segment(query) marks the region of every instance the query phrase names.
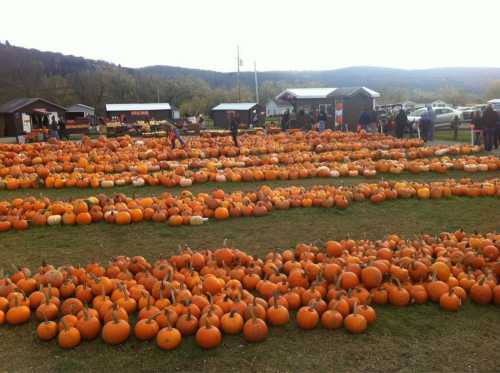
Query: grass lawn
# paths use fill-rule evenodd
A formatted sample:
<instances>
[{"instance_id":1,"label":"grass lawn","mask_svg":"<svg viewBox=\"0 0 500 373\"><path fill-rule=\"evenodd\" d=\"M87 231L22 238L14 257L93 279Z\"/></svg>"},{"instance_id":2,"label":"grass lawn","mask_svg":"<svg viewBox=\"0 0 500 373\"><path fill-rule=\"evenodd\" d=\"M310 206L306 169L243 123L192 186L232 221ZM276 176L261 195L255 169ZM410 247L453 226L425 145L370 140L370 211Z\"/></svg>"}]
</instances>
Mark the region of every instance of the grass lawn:
<instances>
[{"instance_id":1,"label":"grass lawn","mask_svg":"<svg viewBox=\"0 0 500 373\"><path fill-rule=\"evenodd\" d=\"M454 140L453 135L454 137L453 131L448 129L444 130L436 130L434 133L434 140L447 141L454 141L466 143L470 144L471 139L470 138L470 130L468 129L459 129L458 134L457 140Z\"/></svg>"},{"instance_id":2,"label":"grass lawn","mask_svg":"<svg viewBox=\"0 0 500 373\"><path fill-rule=\"evenodd\" d=\"M212 351L203 351L196 347L193 337L184 338L180 348L170 353L157 349L154 342L140 342L132 337L123 345L114 348L97 341L82 344L72 351L62 351L55 342L40 343L35 336L35 322L19 327L0 326L0 371L48 371L52 372L85 371L195 371L199 372L246 371L264 372L341 371L500 371L500 360L495 357L500 348L500 307L480 306L468 303L455 314L446 313L431 304L400 309L391 306L377 307L377 322L369 328L366 334L359 336L350 335L343 329L333 332L320 328L307 332L298 329L293 322L282 328L273 326L265 343L247 344L240 335L233 337L224 336L222 346ZM173 254L179 245L187 244L194 249L220 247L225 237L232 246L260 256L275 248L283 249L295 246L299 242L312 242L318 239L342 239L348 234L355 238L376 239L393 232L409 238L421 231L434 234L440 231L459 229L485 231L500 230L500 198L459 198L455 197L447 200L396 200L377 205L366 202L353 204L347 210L313 208L274 211L266 217L232 219L222 222L211 222L199 227L171 228L164 224L146 223L123 227L103 223L77 227L34 228L24 232L9 232L0 236L0 267L10 269L12 264L26 265L35 270L42 260L58 265L86 263L91 260L105 261L115 254L142 255L151 260ZM365 178L315 179L269 183L273 185L311 185L319 182L356 183ZM226 190L255 188L259 183L228 184L198 184L190 190L198 192L220 187ZM68 190L37 190L35 194L60 195L64 198L94 194L98 191L72 189ZM390 178L424 180L471 176L464 173L452 172L447 175L426 174L413 176L406 174ZM164 188L138 188L125 187L117 190L127 193L149 194L164 192ZM1 192L4 199L34 191ZM478 178L496 177L499 173L473 174ZM116 189L105 191L112 194Z\"/></svg>"}]
</instances>

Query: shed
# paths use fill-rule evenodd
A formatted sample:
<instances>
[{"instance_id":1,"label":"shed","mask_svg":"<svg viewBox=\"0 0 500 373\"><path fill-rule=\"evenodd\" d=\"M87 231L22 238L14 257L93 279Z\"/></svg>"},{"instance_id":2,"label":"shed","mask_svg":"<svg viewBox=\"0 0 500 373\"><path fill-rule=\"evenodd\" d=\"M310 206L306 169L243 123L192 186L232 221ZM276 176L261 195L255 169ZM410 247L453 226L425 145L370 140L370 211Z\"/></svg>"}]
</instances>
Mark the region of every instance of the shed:
<instances>
[{"instance_id":1,"label":"shed","mask_svg":"<svg viewBox=\"0 0 500 373\"><path fill-rule=\"evenodd\" d=\"M95 108L82 104L75 104L67 108L66 117L66 130L68 134L83 134L88 132L90 125L96 125Z\"/></svg>"},{"instance_id":2,"label":"shed","mask_svg":"<svg viewBox=\"0 0 500 373\"><path fill-rule=\"evenodd\" d=\"M274 116L280 116L284 114L286 110L292 111L293 109L292 105L288 103L278 102L274 100L269 100L266 105L266 115L267 117Z\"/></svg>"},{"instance_id":3,"label":"shed","mask_svg":"<svg viewBox=\"0 0 500 373\"><path fill-rule=\"evenodd\" d=\"M91 117L95 115L95 109L92 107L82 104L75 104L67 108L66 113L66 119L70 119L83 118Z\"/></svg>"},{"instance_id":4,"label":"shed","mask_svg":"<svg viewBox=\"0 0 500 373\"><path fill-rule=\"evenodd\" d=\"M349 87L335 88L299 88L287 89L280 93L275 99L279 102L287 102L292 105L296 113L303 111L308 114L312 114L323 110L331 120L340 125L347 125L353 131L356 127L360 116L364 109L373 110L375 107L375 99L381 96L379 93L366 87Z\"/></svg>"},{"instance_id":5,"label":"shed","mask_svg":"<svg viewBox=\"0 0 500 373\"><path fill-rule=\"evenodd\" d=\"M111 118L116 118L124 119L128 122L135 122L143 120L172 120L172 106L168 103L126 103L124 104L106 104L106 109L107 115Z\"/></svg>"},{"instance_id":6,"label":"shed","mask_svg":"<svg viewBox=\"0 0 500 373\"><path fill-rule=\"evenodd\" d=\"M266 112L263 106L257 103L222 103L211 109L212 118L214 122L214 126L220 128L229 128L229 122L228 113L233 111L238 118L239 118L239 122L245 124L251 123L252 113L255 109L259 113Z\"/></svg>"},{"instance_id":7,"label":"shed","mask_svg":"<svg viewBox=\"0 0 500 373\"><path fill-rule=\"evenodd\" d=\"M0 106L0 137L15 137L24 133L29 133L34 129L42 128L45 116L49 122L53 116L57 120L66 113L66 108L42 98L18 98L10 101Z\"/></svg>"}]
</instances>

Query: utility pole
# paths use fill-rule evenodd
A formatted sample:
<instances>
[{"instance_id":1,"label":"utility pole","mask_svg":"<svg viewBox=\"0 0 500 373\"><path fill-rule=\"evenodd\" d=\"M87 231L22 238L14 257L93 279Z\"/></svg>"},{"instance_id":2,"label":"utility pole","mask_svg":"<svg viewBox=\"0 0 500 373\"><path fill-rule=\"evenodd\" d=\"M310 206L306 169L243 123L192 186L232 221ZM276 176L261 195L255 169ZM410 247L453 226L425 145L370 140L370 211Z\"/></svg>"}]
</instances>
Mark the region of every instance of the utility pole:
<instances>
[{"instance_id":1,"label":"utility pole","mask_svg":"<svg viewBox=\"0 0 500 373\"><path fill-rule=\"evenodd\" d=\"M239 45L237 45L237 82L238 98L238 102L242 101L241 100L240 80L240 62L241 64L239 53Z\"/></svg>"},{"instance_id":2,"label":"utility pole","mask_svg":"<svg viewBox=\"0 0 500 373\"><path fill-rule=\"evenodd\" d=\"M160 98L159 87L157 87L157 102L159 103L160 102Z\"/></svg>"},{"instance_id":3,"label":"utility pole","mask_svg":"<svg viewBox=\"0 0 500 373\"><path fill-rule=\"evenodd\" d=\"M256 67L256 63L254 60L254 71L255 85L255 89L256 103L259 103L259 97L258 84L258 80Z\"/></svg>"}]
</instances>

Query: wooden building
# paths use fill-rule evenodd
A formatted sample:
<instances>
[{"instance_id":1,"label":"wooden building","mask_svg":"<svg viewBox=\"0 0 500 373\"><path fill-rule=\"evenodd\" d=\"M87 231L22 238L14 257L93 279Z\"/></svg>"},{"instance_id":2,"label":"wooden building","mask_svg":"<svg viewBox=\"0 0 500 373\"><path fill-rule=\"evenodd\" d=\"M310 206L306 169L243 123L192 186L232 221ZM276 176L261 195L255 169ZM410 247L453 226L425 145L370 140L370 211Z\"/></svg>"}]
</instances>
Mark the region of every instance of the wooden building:
<instances>
[{"instance_id":1,"label":"wooden building","mask_svg":"<svg viewBox=\"0 0 500 373\"><path fill-rule=\"evenodd\" d=\"M66 130L68 134L84 134L88 133L90 126L94 126L96 124L95 109L92 107L82 104L75 104L67 108L66 115L65 114L66 122Z\"/></svg>"},{"instance_id":2,"label":"wooden building","mask_svg":"<svg viewBox=\"0 0 500 373\"><path fill-rule=\"evenodd\" d=\"M212 118L214 122L214 126L218 128L229 128L229 112L234 112L238 119L240 124L250 124L253 116L254 111L259 115L259 119L265 119L261 117L263 112L265 117L265 109L262 105L255 103L222 103L212 108L211 113Z\"/></svg>"},{"instance_id":3,"label":"wooden building","mask_svg":"<svg viewBox=\"0 0 500 373\"><path fill-rule=\"evenodd\" d=\"M172 112L172 106L168 103L128 103L124 104L106 104L106 111L109 118L113 120L123 120L129 123L133 123L138 121L153 120L166 120L170 121L173 119Z\"/></svg>"},{"instance_id":4,"label":"wooden building","mask_svg":"<svg viewBox=\"0 0 500 373\"><path fill-rule=\"evenodd\" d=\"M381 95L379 93L365 87L345 87L343 88L309 88L287 89L280 93L275 99L279 102L286 102L292 105L296 113L304 112L309 113L324 111L330 117L334 119L336 123L345 126L347 125L351 130L355 130L362 112L366 109L371 110L375 109L375 99Z\"/></svg>"},{"instance_id":5,"label":"wooden building","mask_svg":"<svg viewBox=\"0 0 500 373\"><path fill-rule=\"evenodd\" d=\"M42 98L18 98L10 101L0 106L0 137L15 137L42 128L44 123L50 123L53 116L57 120L65 114L67 108L51 102Z\"/></svg>"}]
</instances>

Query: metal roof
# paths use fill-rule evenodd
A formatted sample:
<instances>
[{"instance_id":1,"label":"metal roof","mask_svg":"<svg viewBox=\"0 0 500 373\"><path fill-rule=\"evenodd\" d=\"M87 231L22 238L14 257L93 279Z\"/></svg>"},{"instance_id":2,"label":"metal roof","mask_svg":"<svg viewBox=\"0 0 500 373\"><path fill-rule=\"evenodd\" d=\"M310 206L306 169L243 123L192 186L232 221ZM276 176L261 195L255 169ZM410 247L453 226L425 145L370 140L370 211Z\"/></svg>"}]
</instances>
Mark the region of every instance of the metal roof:
<instances>
[{"instance_id":1,"label":"metal roof","mask_svg":"<svg viewBox=\"0 0 500 373\"><path fill-rule=\"evenodd\" d=\"M380 97L379 93L373 90L369 89L365 87L344 87L342 88L297 88L287 89L282 92L277 96L276 95L276 100L281 101L286 101L291 98L300 99L322 99L330 97L334 98L349 97L361 91L368 95L372 97Z\"/></svg>"},{"instance_id":2,"label":"metal roof","mask_svg":"<svg viewBox=\"0 0 500 373\"><path fill-rule=\"evenodd\" d=\"M59 108L65 111L66 108L51 102L45 99L41 98L17 98L19 99L14 99L0 106L0 113L12 113L19 109L32 104L38 101L46 102L45 103Z\"/></svg>"},{"instance_id":3,"label":"metal roof","mask_svg":"<svg viewBox=\"0 0 500 373\"><path fill-rule=\"evenodd\" d=\"M212 108L212 111L243 111L252 109L253 107L257 105L257 103L222 103Z\"/></svg>"},{"instance_id":4,"label":"metal roof","mask_svg":"<svg viewBox=\"0 0 500 373\"><path fill-rule=\"evenodd\" d=\"M493 99L488 101L489 104L493 104L500 103L500 99Z\"/></svg>"},{"instance_id":5,"label":"metal roof","mask_svg":"<svg viewBox=\"0 0 500 373\"><path fill-rule=\"evenodd\" d=\"M341 88L337 88L328 96L333 98L350 97L358 93L358 92L362 92L373 98L380 97L379 93L375 91L365 87L345 87Z\"/></svg>"},{"instance_id":6,"label":"metal roof","mask_svg":"<svg viewBox=\"0 0 500 373\"><path fill-rule=\"evenodd\" d=\"M167 110L171 110L171 105L168 103L128 103L124 104L106 104L106 112L129 111L144 111Z\"/></svg>"},{"instance_id":7,"label":"metal roof","mask_svg":"<svg viewBox=\"0 0 500 373\"><path fill-rule=\"evenodd\" d=\"M337 88L290 88L292 89L287 89L279 94L276 98L277 100L281 100L287 97L293 97L299 99L316 99L327 98L329 94L330 94Z\"/></svg>"},{"instance_id":8,"label":"metal roof","mask_svg":"<svg viewBox=\"0 0 500 373\"><path fill-rule=\"evenodd\" d=\"M82 104L75 104L67 108L67 112L79 112L83 110L91 111L95 111L96 110L92 107Z\"/></svg>"}]
</instances>

